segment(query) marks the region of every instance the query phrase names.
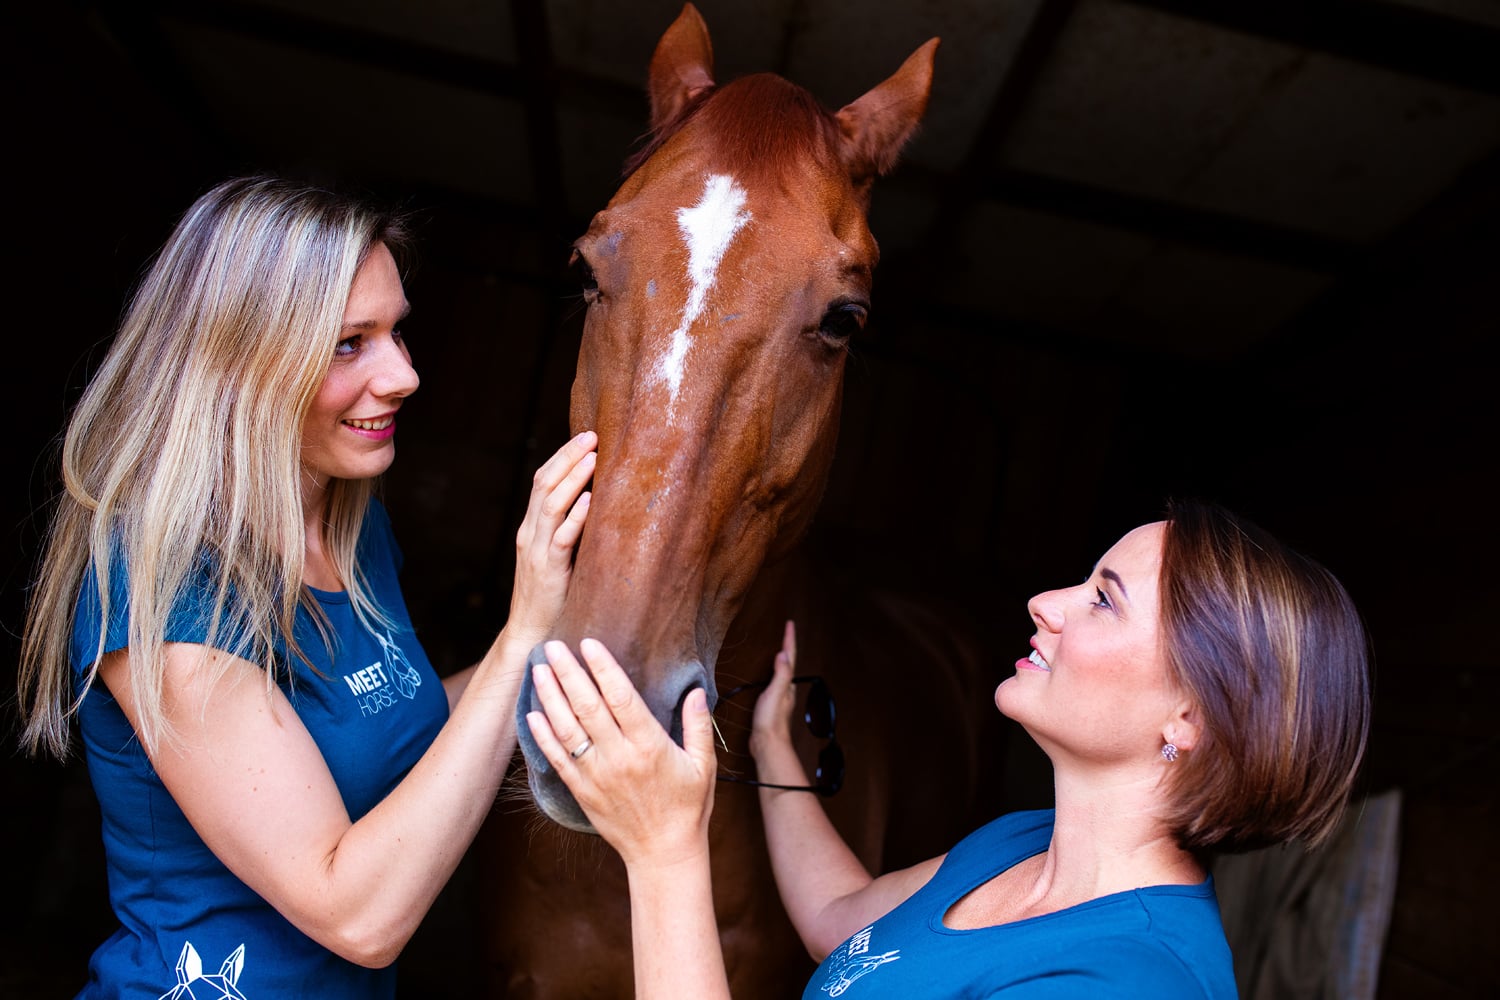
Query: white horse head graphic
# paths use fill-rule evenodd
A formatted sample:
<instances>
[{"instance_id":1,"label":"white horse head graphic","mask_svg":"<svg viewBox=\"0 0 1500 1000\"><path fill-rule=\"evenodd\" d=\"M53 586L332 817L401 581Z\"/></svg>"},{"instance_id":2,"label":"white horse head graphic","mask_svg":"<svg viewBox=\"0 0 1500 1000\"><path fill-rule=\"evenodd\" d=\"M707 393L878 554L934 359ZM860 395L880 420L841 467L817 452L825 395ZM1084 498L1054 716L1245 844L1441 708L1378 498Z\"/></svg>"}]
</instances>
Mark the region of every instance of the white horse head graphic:
<instances>
[{"instance_id":1,"label":"white horse head graphic","mask_svg":"<svg viewBox=\"0 0 1500 1000\"><path fill-rule=\"evenodd\" d=\"M410 662L402 650L386 631L384 637L378 634L374 636L383 649L386 668L393 678L398 691L409 700L415 697L416 689L421 683L421 675Z\"/></svg>"},{"instance_id":2,"label":"white horse head graphic","mask_svg":"<svg viewBox=\"0 0 1500 1000\"><path fill-rule=\"evenodd\" d=\"M159 1000L247 1000L236 985L245 963L245 949L243 944L236 948L225 961L217 974L204 976L201 958L190 941L185 943L176 965L177 984Z\"/></svg>"}]
</instances>

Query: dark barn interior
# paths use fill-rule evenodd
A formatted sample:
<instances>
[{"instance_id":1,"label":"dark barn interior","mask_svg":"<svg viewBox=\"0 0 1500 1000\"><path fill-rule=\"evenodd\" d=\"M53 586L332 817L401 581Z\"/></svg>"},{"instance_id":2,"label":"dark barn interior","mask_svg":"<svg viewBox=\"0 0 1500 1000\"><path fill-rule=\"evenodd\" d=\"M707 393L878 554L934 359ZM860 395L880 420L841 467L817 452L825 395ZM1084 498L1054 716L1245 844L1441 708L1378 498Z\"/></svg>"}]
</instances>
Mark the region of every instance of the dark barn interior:
<instances>
[{"instance_id":1,"label":"dark barn interior","mask_svg":"<svg viewBox=\"0 0 1500 1000\"><path fill-rule=\"evenodd\" d=\"M854 579L950 602L979 625L1000 681L1031 635L1025 598L1081 577L1110 542L1175 496L1205 496L1246 514L1326 565L1345 582L1370 625L1375 661L1375 723L1359 795L1400 794L1393 900L1377 938L1378 997L1487 997L1499 994L1496 822L1500 530L1494 528L1496 267L1500 264L1500 6L1480 0L871 0L699 0L715 44L719 80L772 69L837 108L880 81L928 37L942 37L928 118L895 171L876 185L870 223L882 251L869 327L852 348L835 473L807 546ZM439 671L468 664L504 620L514 539L532 469L562 441L582 308L567 256L646 128L645 64L680 0L143 0L131 1L6 4L8 263L14 414L4 503L6 664L14 664L26 585L56 478L54 439L143 267L193 197L225 175L268 170L354 188L413 209L421 221L409 327L423 387L403 416L400 456L384 488L406 555L407 600ZM68 997L82 984L88 953L111 930L94 805L82 766L31 761L7 752L2 996ZM468 905L461 874L408 952L413 996L462 995L477 978L452 942ZM1039 754L1014 731L994 812L1048 802Z\"/></svg>"}]
</instances>

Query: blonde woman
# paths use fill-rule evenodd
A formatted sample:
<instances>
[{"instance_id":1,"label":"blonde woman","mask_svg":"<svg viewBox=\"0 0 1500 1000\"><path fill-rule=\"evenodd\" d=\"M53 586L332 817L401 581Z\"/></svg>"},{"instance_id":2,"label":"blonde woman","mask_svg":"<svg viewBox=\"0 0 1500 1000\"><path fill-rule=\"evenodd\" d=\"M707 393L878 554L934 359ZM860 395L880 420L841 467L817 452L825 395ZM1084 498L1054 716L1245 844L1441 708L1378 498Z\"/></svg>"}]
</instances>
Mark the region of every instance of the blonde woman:
<instances>
[{"instance_id":1,"label":"blonde woman","mask_svg":"<svg viewBox=\"0 0 1500 1000\"><path fill-rule=\"evenodd\" d=\"M1314 845L1330 833L1346 804L1364 750L1370 712L1366 633L1347 592L1326 570L1220 506L1186 503L1121 537L1080 584L1039 594L1030 601L1031 648L993 694L1000 712L1023 726L1052 761L1055 807L1002 815L933 860L873 876L848 849L813 794L789 736L796 648L790 622L769 683L756 705L751 740L770 857L783 904L818 967L803 998L1003 997L1060 1000L1089 996L1231 1000L1238 995L1207 861L1215 854L1295 841ZM661 731L606 648L588 638L579 645L587 670L562 643L551 642L534 678L545 713L527 715L535 738L601 834L623 856L630 883L637 998L728 997L709 883L707 830L716 772L708 707L700 690L683 701L683 750Z\"/></svg>"},{"instance_id":2,"label":"blonde woman","mask_svg":"<svg viewBox=\"0 0 1500 1000\"><path fill-rule=\"evenodd\" d=\"M332 192L272 178L237 178L213 188L191 206L141 282L108 354L71 416L62 450L63 485L27 618L19 692L28 751L67 754L77 733L101 807L112 905L122 926L95 951L82 997L198 996L208 986L245 997L392 997L394 961L458 863L490 808L515 744L513 709L527 652L547 634L566 593L573 549L587 513L594 435L569 440L538 472L517 539L517 569L509 619L477 664L440 682L413 631L396 576L402 559L374 485L393 461L397 412L419 384L400 326L409 309L397 261L408 241L400 220Z\"/></svg>"}]
</instances>

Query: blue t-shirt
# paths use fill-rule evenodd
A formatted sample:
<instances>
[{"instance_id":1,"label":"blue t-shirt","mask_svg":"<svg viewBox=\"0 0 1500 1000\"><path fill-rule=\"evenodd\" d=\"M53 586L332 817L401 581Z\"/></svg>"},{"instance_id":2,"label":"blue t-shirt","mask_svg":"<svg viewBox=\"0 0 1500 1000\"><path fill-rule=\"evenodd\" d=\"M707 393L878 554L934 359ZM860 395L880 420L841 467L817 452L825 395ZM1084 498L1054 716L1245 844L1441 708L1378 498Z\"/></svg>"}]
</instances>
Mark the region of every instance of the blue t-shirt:
<instances>
[{"instance_id":1,"label":"blue t-shirt","mask_svg":"<svg viewBox=\"0 0 1500 1000\"><path fill-rule=\"evenodd\" d=\"M153 769L133 729L103 682L92 684L78 712L86 762L101 808L110 900L122 927L92 955L89 982L79 996L183 1000L206 996L271 1000L275 998L371 998L395 996L395 967L373 971L348 962L304 935L227 869L199 838ZM446 694L414 633L397 579L401 558L384 507L372 501L361 536L358 557L375 599L395 626L372 634L356 618L346 593L312 591L337 636L331 658L306 609L298 609L297 638L318 671L282 654L279 663L291 661L292 683L278 682L324 756L352 820L360 818L383 799L425 752L448 717ZM90 570L81 590L72 648L75 683L82 684L99 642L97 581ZM202 578L175 605L166 630L166 641L203 643L213 591ZM111 572L111 606L104 651L126 646L128 585L118 568ZM232 639L217 643L235 653Z\"/></svg>"},{"instance_id":2,"label":"blue t-shirt","mask_svg":"<svg viewBox=\"0 0 1500 1000\"><path fill-rule=\"evenodd\" d=\"M890 913L853 935L822 962L804 992L802 1000L890 998L1037 998L1065 1000L1081 997L1236 1000L1231 954L1223 932L1211 878L1198 885L1155 886L1110 895L1049 914L992 927L958 930L943 926L944 915L966 894L1019 862L1048 849L1055 815L1051 809L1008 814L986 825L953 847L929 882Z\"/></svg>"}]
</instances>

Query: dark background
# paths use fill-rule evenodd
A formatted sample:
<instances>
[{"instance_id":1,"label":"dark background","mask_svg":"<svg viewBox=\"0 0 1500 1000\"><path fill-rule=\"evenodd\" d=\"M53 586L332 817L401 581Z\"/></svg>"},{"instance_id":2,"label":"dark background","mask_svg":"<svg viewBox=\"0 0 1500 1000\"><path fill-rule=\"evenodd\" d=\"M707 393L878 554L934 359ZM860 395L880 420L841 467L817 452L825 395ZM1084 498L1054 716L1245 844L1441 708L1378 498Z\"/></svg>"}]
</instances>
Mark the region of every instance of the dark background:
<instances>
[{"instance_id":1,"label":"dark background","mask_svg":"<svg viewBox=\"0 0 1500 1000\"><path fill-rule=\"evenodd\" d=\"M1361 791L1403 790L1400 876L1381 977L1381 997L1489 997L1499 990L1496 859L1497 531L1494 525L1496 268L1500 238L1500 6L1480 0L1179 2L703 0L723 79L758 69L782 72L835 109L881 80L929 36L943 36L930 114L899 168L876 189L870 223L883 248L870 327L850 358L840 455L810 546L870 582L957 603L983 625L999 678L1030 635L1025 597L1081 577L1104 547L1175 495L1204 495L1241 511L1332 568L1366 615L1375 646L1375 726ZM4 9L7 368L14 401L2 511L4 664L10 670L46 503L56 488L53 442L140 272L192 198L226 175L267 169L352 187L418 212L422 255L408 283L413 351L424 385L408 410L386 494L408 557L408 600L440 671L472 661L505 614L513 537L531 470L562 441L581 303L565 269L569 244L613 190L620 164L645 128L644 72L653 44L681 7L676 1L530 0L10 3ZM1 995L70 996L91 950L110 930L92 795L80 768L6 754ZM1008 755L1002 809L1046 801L1039 763L1022 736Z\"/></svg>"}]
</instances>

